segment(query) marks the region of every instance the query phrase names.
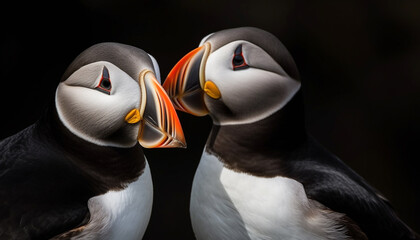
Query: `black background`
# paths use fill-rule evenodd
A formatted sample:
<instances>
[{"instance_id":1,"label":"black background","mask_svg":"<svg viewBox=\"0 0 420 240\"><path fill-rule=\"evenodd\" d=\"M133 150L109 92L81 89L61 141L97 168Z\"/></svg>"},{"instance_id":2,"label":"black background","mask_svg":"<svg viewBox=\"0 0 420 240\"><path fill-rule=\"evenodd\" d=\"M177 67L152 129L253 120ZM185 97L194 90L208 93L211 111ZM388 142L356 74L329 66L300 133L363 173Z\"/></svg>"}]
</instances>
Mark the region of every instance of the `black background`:
<instances>
[{"instance_id":1,"label":"black background","mask_svg":"<svg viewBox=\"0 0 420 240\"><path fill-rule=\"evenodd\" d=\"M284 43L294 57L300 71L303 84L307 128L319 141L364 177L390 200L403 220L416 230L420 231L419 213L420 191L418 174L420 121L419 107L420 103L420 1L314 1L310 3L295 0L225 1L204 1L184 0L180 1L90 0L79 1L31 2L17 2L2 6L0 35L1 113L0 137L4 138L19 131L37 120L45 107L53 98L55 89L65 69L80 52L97 42L114 41L136 46L152 54L160 64L163 79L175 63L185 54L197 46L201 38L212 32L227 28L243 26L254 26L272 32ZM211 126L210 117L197 118L179 112L188 144L188 149L155 149L145 150L152 170L154 185L154 207L145 239L193 239L188 210L190 190L194 173Z\"/></svg>"}]
</instances>

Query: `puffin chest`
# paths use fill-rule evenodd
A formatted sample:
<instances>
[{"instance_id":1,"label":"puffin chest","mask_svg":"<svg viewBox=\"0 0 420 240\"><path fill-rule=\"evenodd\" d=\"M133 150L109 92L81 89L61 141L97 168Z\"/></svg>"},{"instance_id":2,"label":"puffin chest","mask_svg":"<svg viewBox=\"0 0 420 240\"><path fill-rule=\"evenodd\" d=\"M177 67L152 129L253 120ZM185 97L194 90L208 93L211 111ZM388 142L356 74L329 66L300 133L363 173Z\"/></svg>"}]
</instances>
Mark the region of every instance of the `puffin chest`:
<instances>
[{"instance_id":1,"label":"puffin chest","mask_svg":"<svg viewBox=\"0 0 420 240\"><path fill-rule=\"evenodd\" d=\"M91 216L89 223L84 228L80 234L72 239L130 239L141 239L147 227L151 214L153 198L153 189L150 170L147 162L143 173L136 181L129 184L125 189L118 191L110 191L102 195L91 198L88 202L89 209Z\"/></svg>"},{"instance_id":2,"label":"puffin chest","mask_svg":"<svg viewBox=\"0 0 420 240\"><path fill-rule=\"evenodd\" d=\"M306 195L302 184L292 179L283 177L266 178L253 176L226 168L218 158L204 150L200 163L195 176L192 190L190 210L193 228L197 239L324 239L311 230L310 218L312 211L310 202Z\"/></svg>"}]
</instances>

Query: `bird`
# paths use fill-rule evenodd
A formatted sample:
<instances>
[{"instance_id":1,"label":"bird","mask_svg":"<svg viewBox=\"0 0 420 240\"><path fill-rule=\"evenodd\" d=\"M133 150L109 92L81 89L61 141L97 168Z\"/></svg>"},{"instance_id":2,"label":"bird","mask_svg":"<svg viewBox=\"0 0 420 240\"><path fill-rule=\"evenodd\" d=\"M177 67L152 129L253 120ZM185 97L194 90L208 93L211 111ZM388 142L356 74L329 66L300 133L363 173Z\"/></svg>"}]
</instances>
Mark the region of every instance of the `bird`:
<instances>
[{"instance_id":1,"label":"bird","mask_svg":"<svg viewBox=\"0 0 420 240\"><path fill-rule=\"evenodd\" d=\"M160 83L159 65L153 56L136 47L114 42L97 43L81 52L67 68L57 86L54 97L36 122L23 130L2 140L0 144L0 239L142 239L151 215L153 197L153 187L150 168L142 148L185 147L186 143L176 111Z\"/></svg>"},{"instance_id":2,"label":"bird","mask_svg":"<svg viewBox=\"0 0 420 240\"><path fill-rule=\"evenodd\" d=\"M198 47L182 57L169 73L163 85L176 109L197 116L210 115L213 125L194 176L190 201L190 216L195 237L200 240L221 239L391 239L419 239L417 234L400 219L388 201L364 179L337 157L321 145L305 128L304 114L300 76L294 60L289 52L276 36L262 29L253 27L239 27L215 32L203 38Z\"/></svg>"}]
</instances>

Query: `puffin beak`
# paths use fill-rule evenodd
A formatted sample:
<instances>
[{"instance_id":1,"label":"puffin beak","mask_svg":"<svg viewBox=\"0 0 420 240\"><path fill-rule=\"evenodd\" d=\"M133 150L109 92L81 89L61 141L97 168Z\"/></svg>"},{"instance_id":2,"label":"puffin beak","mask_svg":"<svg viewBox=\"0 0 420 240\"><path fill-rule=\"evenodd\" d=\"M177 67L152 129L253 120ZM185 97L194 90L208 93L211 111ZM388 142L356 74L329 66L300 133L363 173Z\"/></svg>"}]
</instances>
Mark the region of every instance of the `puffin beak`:
<instances>
[{"instance_id":1,"label":"puffin beak","mask_svg":"<svg viewBox=\"0 0 420 240\"><path fill-rule=\"evenodd\" d=\"M208 110L205 105L204 100L204 94L209 92L204 90L210 85L205 83L205 74L204 76L206 62L210 52L210 43L204 43L203 45L193 50L182 58L173 68L168 75L163 85L164 88L173 102L176 109L198 116L203 116L208 114Z\"/></svg>"},{"instance_id":2,"label":"puffin beak","mask_svg":"<svg viewBox=\"0 0 420 240\"><path fill-rule=\"evenodd\" d=\"M182 128L175 110L168 96L162 87L158 82L153 72L149 70L146 70L141 72L139 78L139 83L141 91L141 95L140 108L131 110L125 117L125 122L133 124L140 122L140 126L138 136L138 140L141 145L146 148L174 148L179 147L186 148L186 143Z\"/></svg>"}]
</instances>

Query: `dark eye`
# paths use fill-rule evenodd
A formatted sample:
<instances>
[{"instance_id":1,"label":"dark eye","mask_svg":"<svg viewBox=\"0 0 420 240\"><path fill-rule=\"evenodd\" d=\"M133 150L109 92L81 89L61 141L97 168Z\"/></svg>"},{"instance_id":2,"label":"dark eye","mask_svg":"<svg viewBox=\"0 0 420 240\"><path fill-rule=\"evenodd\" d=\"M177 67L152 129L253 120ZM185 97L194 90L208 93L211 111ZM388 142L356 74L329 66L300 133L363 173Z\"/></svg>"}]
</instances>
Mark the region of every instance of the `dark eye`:
<instances>
[{"instance_id":1,"label":"dark eye","mask_svg":"<svg viewBox=\"0 0 420 240\"><path fill-rule=\"evenodd\" d=\"M234 55L232 60L233 70L239 70L248 68L249 66L246 62L243 55L242 50L242 45L239 45L235 50Z\"/></svg>"},{"instance_id":2,"label":"dark eye","mask_svg":"<svg viewBox=\"0 0 420 240\"><path fill-rule=\"evenodd\" d=\"M100 86L105 89L110 90L111 86L111 81L110 83L109 79L103 79L101 82Z\"/></svg>"},{"instance_id":3,"label":"dark eye","mask_svg":"<svg viewBox=\"0 0 420 240\"><path fill-rule=\"evenodd\" d=\"M96 88L98 90L104 93L109 94L110 94L112 86L111 81L109 76L109 72L107 68L104 66L102 73L102 75L99 84Z\"/></svg>"},{"instance_id":4,"label":"dark eye","mask_svg":"<svg viewBox=\"0 0 420 240\"><path fill-rule=\"evenodd\" d=\"M233 59L233 65L235 66L239 66L243 64L244 62L243 56L241 55L235 55Z\"/></svg>"}]
</instances>

